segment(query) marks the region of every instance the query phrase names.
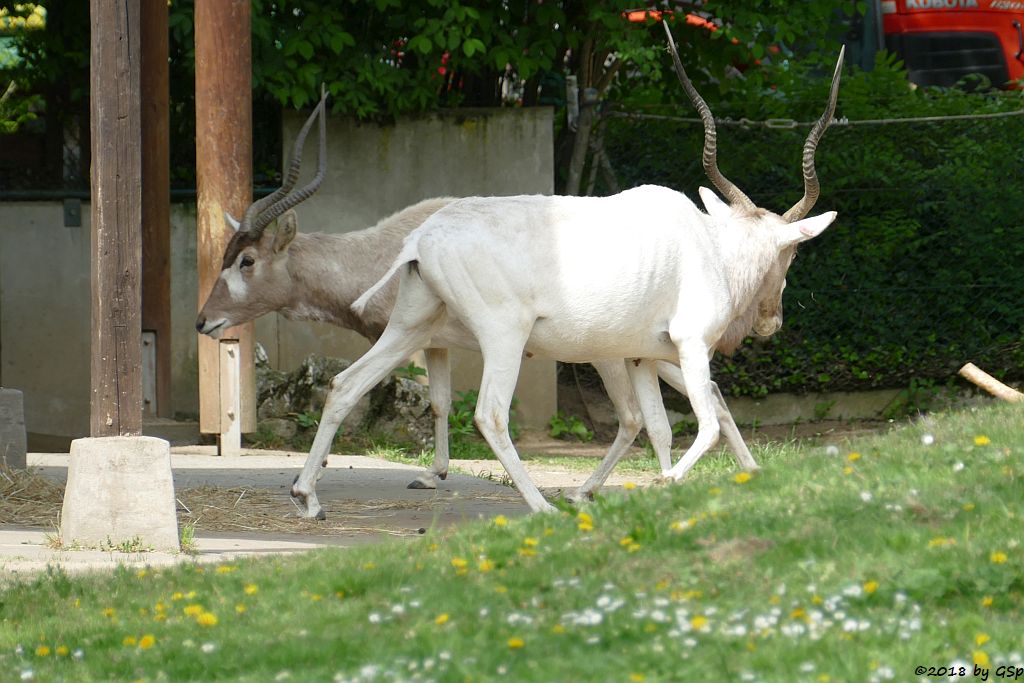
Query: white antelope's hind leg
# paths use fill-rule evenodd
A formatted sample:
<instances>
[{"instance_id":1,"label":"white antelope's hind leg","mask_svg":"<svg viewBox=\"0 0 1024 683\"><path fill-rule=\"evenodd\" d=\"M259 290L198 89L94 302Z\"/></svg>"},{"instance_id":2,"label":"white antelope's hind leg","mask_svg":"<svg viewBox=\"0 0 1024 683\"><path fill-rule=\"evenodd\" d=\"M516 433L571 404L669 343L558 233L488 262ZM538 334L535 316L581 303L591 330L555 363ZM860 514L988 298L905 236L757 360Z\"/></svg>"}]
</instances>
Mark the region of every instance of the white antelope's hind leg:
<instances>
[{"instance_id":1,"label":"white antelope's hind leg","mask_svg":"<svg viewBox=\"0 0 1024 683\"><path fill-rule=\"evenodd\" d=\"M342 421L359 399L415 350L423 347L444 320L443 307L439 299L430 292L416 274L403 274L395 307L388 325L378 342L348 369L333 378L320 423L309 454L302 470L292 485L291 494L301 508L304 517L322 519L326 516L316 496L316 483L327 464L327 456L334 437Z\"/></svg>"},{"instance_id":2,"label":"white antelope's hind leg","mask_svg":"<svg viewBox=\"0 0 1024 683\"><path fill-rule=\"evenodd\" d=\"M451 403L451 383L449 353L447 348L426 349L425 355L428 377L431 407L434 420L434 460L431 468L419 476L407 486L411 489L435 489L438 481L446 479L449 465L449 442L448 419Z\"/></svg>"},{"instance_id":3,"label":"white antelope's hind leg","mask_svg":"<svg viewBox=\"0 0 1024 683\"><path fill-rule=\"evenodd\" d=\"M671 428L664 407L657 375L656 362L652 360L627 361L626 366L633 389L637 396L648 437L657 457L663 475L667 474L672 465L671 460Z\"/></svg>"},{"instance_id":4,"label":"white antelope's hind leg","mask_svg":"<svg viewBox=\"0 0 1024 683\"><path fill-rule=\"evenodd\" d=\"M600 361L592 363L601 378L607 393L614 407L618 421L618 431L613 443L599 465L587 480L574 492L567 497L571 502L578 503L590 498L596 490L602 486L620 459L632 444L643 425L640 408L630 382L625 363L619 359L615 361Z\"/></svg>"},{"instance_id":5,"label":"white antelope's hind leg","mask_svg":"<svg viewBox=\"0 0 1024 683\"><path fill-rule=\"evenodd\" d=\"M518 329L493 329L486 331L486 335L477 335L483 357L483 374L474 417L475 424L505 469L530 508L534 512L546 512L556 510L544 498L526 471L508 433L508 417L514 390L518 378L523 350L527 335Z\"/></svg>"},{"instance_id":6,"label":"white antelope's hind leg","mask_svg":"<svg viewBox=\"0 0 1024 683\"><path fill-rule=\"evenodd\" d=\"M720 433L720 429L710 375L708 346L699 339L685 339L677 342L680 353L680 366L683 376L685 389L698 422L698 433L693 443L676 464L665 475L676 480L681 479L705 453L717 443Z\"/></svg>"},{"instance_id":7,"label":"white antelope's hind leg","mask_svg":"<svg viewBox=\"0 0 1024 683\"><path fill-rule=\"evenodd\" d=\"M732 452L737 463L743 470L757 470L758 466L744 441L724 399L716 383L712 381L711 386L712 392L716 402L716 413L718 417L721 433ZM681 369L677 365L662 361L658 361L657 366L659 377L672 387L685 396L687 395Z\"/></svg>"},{"instance_id":8,"label":"white antelope's hind leg","mask_svg":"<svg viewBox=\"0 0 1024 683\"><path fill-rule=\"evenodd\" d=\"M716 383L711 381L711 389L716 401L716 409L722 434L725 438L733 453L735 459L740 468L749 471L754 471L760 469L744 441L723 397Z\"/></svg>"}]
</instances>

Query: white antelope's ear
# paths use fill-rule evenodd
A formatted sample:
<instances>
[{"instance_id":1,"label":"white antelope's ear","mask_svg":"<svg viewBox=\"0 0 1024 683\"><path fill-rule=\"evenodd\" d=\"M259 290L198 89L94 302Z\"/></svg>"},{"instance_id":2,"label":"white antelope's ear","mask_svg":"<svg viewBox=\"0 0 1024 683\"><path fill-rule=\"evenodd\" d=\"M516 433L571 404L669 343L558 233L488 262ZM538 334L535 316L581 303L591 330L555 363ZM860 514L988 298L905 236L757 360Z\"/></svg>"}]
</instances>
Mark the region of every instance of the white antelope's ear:
<instances>
[{"instance_id":1,"label":"white antelope's ear","mask_svg":"<svg viewBox=\"0 0 1024 683\"><path fill-rule=\"evenodd\" d=\"M781 230L780 242L782 247L787 247L817 237L834 221L837 215L834 210L820 215L785 224Z\"/></svg>"},{"instance_id":2,"label":"white antelope's ear","mask_svg":"<svg viewBox=\"0 0 1024 683\"><path fill-rule=\"evenodd\" d=\"M722 200L718 196L713 190L703 186L699 188L699 194L709 215L718 220L727 220L732 214L732 208Z\"/></svg>"},{"instance_id":3,"label":"white antelope's ear","mask_svg":"<svg viewBox=\"0 0 1024 683\"><path fill-rule=\"evenodd\" d=\"M294 210L287 210L278 220L273 246L274 252L277 253L287 249L297 233L297 217Z\"/></svg>"},{"instance_id":4,"label":"white antelope's ear","mask_svg":"<svg viewBox=\"0 0 1024 683\"><path fill-rule=\"evenodd\" d=\"M233 231L237 232L240 226L240 222L235 219L229 212L225 211L224 216L226 224L231 227Z\"/></svg>"}]
</instances>

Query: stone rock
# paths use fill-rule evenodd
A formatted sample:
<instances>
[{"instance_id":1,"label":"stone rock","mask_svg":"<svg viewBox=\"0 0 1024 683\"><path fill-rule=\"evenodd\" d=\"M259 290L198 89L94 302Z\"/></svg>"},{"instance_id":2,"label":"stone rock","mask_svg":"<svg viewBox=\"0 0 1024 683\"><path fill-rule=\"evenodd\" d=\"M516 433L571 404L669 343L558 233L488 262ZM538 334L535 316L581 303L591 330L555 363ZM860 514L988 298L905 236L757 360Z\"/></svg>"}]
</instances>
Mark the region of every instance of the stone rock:
<instances>
[{"instance_id":1,"label":"stone rock","mask_svg":"<svg viewBox=\"0 0 1024 683\"><path fill-rule=\"evenodd\" d=\"M390 376L360 400L342 423L345 431L368 431L387 439L415 443L423 447L433 447L433 416L430 408L428 388L412 380ZM274 420L287 421L293 424L296 414L322 414L332 377L351 366L350 360L309 355L293 372L285 373L271 369L265 355L258 347L256 359L257 389L257 417L262 425ZM279 422L271 422L273 429L284 439L292 438L277 429L288 429Z\"/></svg>"},{"instance_id":2,"label":"stone rock","mask_svg":"<svg viewBox=\"0 0 1024 683\"><path fill-rule=\"evenodd\" d=\"M370 393L370 406L362 427L373 433L392 440L403 442L412 442L424 448L432 448L434 441L433 415L429 399L429 389L413 380L391 376L373 389Z\"/></svg>"},{"instance_id":3,"label":"stone rock","mask_svg":"<svg viewBox=\"0 0 1024 683\"><path fill-rule=\"evenodd\" d=\"M260 420L259 419L258 426L260 432L268 432L285 441L292 439L298 434L298 426L295 421L289 419L272 417Z\"/></svg>"}]
</instances>

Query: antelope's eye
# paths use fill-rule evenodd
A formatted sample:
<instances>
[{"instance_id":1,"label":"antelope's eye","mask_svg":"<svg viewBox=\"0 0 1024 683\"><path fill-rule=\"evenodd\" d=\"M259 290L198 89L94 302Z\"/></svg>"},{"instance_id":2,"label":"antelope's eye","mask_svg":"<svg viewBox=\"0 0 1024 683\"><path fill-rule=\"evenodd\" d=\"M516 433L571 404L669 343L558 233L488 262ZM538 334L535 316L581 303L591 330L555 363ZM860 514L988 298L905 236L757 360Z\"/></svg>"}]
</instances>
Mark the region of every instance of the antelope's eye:
<instances>
[{"instance_id":1,"label":"antelope's eye","mask_svg":"<svg viewBox=\"0 0 1024 683\"><path fill-rule=\"evenodd\" d=\"M254 259L248 255L242 257L240 264L240 267L243 268L251 267L254 263Z\"/></svg>"}]
</instances>

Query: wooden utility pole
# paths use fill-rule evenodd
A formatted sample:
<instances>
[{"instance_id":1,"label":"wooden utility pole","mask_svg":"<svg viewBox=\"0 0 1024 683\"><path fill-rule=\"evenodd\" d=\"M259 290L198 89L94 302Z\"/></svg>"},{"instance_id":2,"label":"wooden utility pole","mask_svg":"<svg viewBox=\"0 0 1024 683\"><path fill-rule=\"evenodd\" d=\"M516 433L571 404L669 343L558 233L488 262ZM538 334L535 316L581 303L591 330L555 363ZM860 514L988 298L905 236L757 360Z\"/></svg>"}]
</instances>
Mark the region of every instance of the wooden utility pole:
<instances>
[{"instance_id":1,"label":"wooden utility pole","mask_svg":"<svg viewBox=\"0 0 1024 683\"><path fill-rule=\"evenodd\" d=\"M169 53L168 4L166 0L141 0L141 42L142 46L141 77L142 145L146 152L142 159L142 329L153 334L153 339L145 339L147 343L155 343L155 406L144 406L144 410L161 417L171 417L173 413L171 403L171 313L169 127Z\"/></svg>"},{"instance_id":2,"label":"wooden utility pole","mask_svg":"<svg viewBox=\"0 0 1024 683\"><path fill-rule=\"evenodd\" d=\"M90 82L92 159L91 196L91 310L92 314L90 432L92 437L141 435L142 406L140 286L141 254L141 194L140 77L140 0L90 0L91 48Z\"/></svg>"},{"instance_id":3,"label":"wooden utility pole","mask_svg":"<svg viewBox=\"0 0 1024 683\"><path fill-rule=\"evenodd\" d=\"M251 202L252 137L250 0L195 0L196 120L198 210L197 214L198 232L197 244L200 305L205 302L220 272L223 252L230 235L224 216L225 210L239 219ZM233 413L242 432L255 432L255 378L253 358L253 324L249 323L227 330L224 340L238 340L239 363L239 387L223 387L219 379L234 374L220 371L221 351L219 342L204 335L199 336L200 428L203 433L228 434L236 425L225 422L227 413ZM223 407L234 403L233 393L237 396L241 414Z\"/></svg>"}]
</instances>

